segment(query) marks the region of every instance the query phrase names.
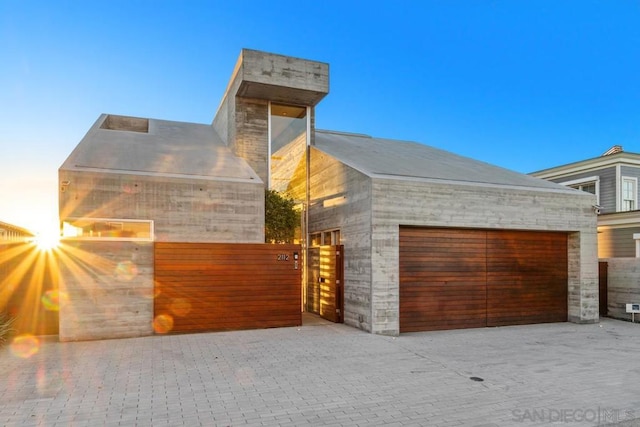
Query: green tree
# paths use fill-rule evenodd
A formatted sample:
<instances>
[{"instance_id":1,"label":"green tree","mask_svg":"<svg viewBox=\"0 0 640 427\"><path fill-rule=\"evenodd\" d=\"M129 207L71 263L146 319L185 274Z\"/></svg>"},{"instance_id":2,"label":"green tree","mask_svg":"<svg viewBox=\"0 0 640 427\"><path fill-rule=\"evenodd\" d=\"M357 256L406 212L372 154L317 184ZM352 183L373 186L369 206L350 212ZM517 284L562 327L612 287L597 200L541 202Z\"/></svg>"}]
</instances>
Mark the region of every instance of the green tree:
<instances>
[{"instance_id":1,"label":"green tree","mask_svg":"<svg viewBox=\"0 0 640 427\"><path fill-rule=\"evenodd\" d=\"M292 199L273 190L265 190L265 243L292 243L294 238L296 228L300 223L300 214L295 208L295 201Z\"/></svg>"}]
</instances>

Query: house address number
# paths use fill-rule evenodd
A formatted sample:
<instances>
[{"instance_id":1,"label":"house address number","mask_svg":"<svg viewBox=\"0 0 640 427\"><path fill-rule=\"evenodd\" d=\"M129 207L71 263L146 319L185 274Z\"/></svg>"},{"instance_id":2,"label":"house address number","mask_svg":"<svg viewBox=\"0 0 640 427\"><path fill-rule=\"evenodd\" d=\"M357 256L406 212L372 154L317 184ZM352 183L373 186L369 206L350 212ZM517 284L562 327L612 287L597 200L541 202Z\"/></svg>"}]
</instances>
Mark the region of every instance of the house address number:
<instances>
[{"instance_id":1,"label":"house address number","mask_svg":"<svg viewBox=\"0 0 640 427\"><path fill-rule=\"evenodd\" d=\"M277 261L289 261L290 257L290 255L288 254L277 254Z\"/></svg>"}]
</instances>

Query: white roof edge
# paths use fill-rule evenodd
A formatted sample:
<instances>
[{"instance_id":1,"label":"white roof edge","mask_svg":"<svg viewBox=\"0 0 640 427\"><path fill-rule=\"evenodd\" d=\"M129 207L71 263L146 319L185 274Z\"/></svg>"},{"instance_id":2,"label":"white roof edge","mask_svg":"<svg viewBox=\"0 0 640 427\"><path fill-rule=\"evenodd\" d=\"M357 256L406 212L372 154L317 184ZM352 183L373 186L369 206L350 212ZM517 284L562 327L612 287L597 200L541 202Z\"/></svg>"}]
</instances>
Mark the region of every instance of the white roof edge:
<instances>
[{"instance_id":1,"label":"white roof edge","mask_svg":"<svg viewBox=\"0 0 640 427\"><path fill-rule=\"evenodd\" d=\"M605 168L616 164L625 163L632 165L640 165L640 154L625 152L597 157L554 167L532 172L528 175L543 178L560 177L564 175L570 175L572 174Z\"/></svg>"},{"instance_id":2,"label":"white roof edge","mask_svg":"<svg viewBox=\"0 0 640 427\"><path fill-rule=\"evenodd\" d=\"M358 133L330 130L320 129L316 129L315 132L317 133L332 134L337 135L350 136L368 138L373 138L371 135Z\"/></svg>"},{"instance_id":3,"label":"white roof edge","mask_svg":"<svg viewBox=\"0 0 640 427\"><path fill-rule=\"evenodd\" d=\"M256 175L246 178L238 178L214 176L196 175L156 172L152 172L129 170L115 169L97 168L78 166L67 168L61 167L60 171L76 171L113 174L156 177L190 179L199 179L207 181L241 182L250 183L256 183L262 185L264 185L263 181Z\"/></svg>"},{"instance_id":4,"label":"white roof edge","mask_svg":"<svg viewBox=\"0 0 640 427\"><path fill-rule=\"evenodd\" d=\"M559 188L512 185L480 182L431 178L403 176L384 174L378 174L374 173L369 177L376 179L383 179L401 181L424 182L448 185L483 187L522 190L528 191L571 194L573 195L582 196L581 192L587 197L593 197L593 194L572 189L568 187L564 188L558 184Z\"/></svg>"}]
</instances>

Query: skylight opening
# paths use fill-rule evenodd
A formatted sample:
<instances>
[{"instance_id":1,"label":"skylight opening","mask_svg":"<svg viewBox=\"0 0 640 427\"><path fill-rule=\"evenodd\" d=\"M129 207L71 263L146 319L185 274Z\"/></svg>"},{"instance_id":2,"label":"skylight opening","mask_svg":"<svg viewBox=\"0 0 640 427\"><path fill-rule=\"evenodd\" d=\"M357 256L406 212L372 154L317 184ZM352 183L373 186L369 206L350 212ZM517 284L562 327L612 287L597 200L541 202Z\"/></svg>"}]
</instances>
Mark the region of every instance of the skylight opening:
<instances>
[{"instance_id":1,"label":"skylight opening","mask_svg":"<svg viewBox=\"0 0 640 427\"><path fill-rule=\"evenodd\" d=\"M132 117L115 115L107 115L107 116L100 127L102 129L137 132L142 133L148 133L149 129L149 119Z\"/></svg>"}]
</instances>

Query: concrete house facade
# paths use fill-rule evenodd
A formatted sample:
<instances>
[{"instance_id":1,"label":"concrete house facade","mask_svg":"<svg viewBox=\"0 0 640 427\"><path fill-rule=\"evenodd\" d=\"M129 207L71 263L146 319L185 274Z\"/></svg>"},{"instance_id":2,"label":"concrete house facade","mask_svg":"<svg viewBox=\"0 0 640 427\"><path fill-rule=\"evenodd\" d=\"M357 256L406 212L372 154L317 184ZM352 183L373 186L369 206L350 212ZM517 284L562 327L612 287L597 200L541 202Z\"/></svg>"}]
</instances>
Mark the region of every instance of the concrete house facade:
<instances>
[{"instance_id":1,"label":"concrete house facade","mask_svg":"<svg viewBox=\"0 0 640 427\"><path fill-rule=\"evenodd\" d=\"M153 241L222 242L261 242L264 238L264 188L270 188L291 195L302 210L302 246L344 245L344 323L370 332L392 335L408 331L555 321L597 322L598 302L595 196L561 185L509 171L421 144L315 129L315 107L329 91L329 64L245 49L241 54L211 126L103 115L60 169L60 216L74 237L70 240L87 252L107 257L143 260L134 279L123 282L122 297L113 297L113 308L139 326L138 334L151 333L147 324L153 300L153 261L149 258ZM70 329L81 326L81 303L68 313ZM75 298L88 291L77 283ZM149 290L146 295L134 296L140 286ZM110 279L104 276L101 287L105 287ZM105 250L107 243L120 245ZM89 335L96 329L85 328Z\"/></svg>"}]
</instances>

